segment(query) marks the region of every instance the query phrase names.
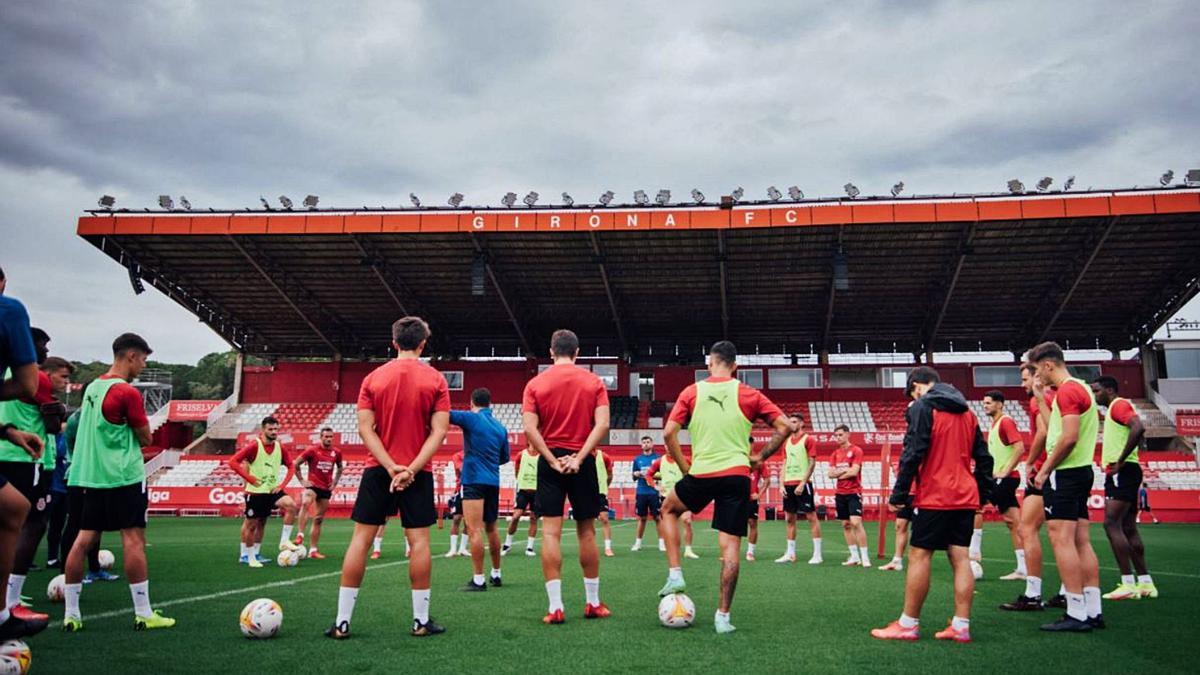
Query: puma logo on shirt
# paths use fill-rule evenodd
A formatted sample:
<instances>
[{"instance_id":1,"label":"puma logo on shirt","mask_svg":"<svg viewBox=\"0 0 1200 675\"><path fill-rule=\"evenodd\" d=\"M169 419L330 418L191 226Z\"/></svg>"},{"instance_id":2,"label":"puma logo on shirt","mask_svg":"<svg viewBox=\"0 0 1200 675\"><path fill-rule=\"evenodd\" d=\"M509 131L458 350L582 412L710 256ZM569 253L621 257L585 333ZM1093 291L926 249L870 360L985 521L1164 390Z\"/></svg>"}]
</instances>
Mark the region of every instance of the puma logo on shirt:
<instances>
[{"instance_id":1,"label":"puma logo on shirt","mask_svg":"<svg viewBox=\"0 0 1200 675\"><path fill-rule=\"evenodd\" d=\"M717 404L724 412L724 406L725 398L718 399L714 395L707 395L707 400Z\"/></svg>"}]
</instances>

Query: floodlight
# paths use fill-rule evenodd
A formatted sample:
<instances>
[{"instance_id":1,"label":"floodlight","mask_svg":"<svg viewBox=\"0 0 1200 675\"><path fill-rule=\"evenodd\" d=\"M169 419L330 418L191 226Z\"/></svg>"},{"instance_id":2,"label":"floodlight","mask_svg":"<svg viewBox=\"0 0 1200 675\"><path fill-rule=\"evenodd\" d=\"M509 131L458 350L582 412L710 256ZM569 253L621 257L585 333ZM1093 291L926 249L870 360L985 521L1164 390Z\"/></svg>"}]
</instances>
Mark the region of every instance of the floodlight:
<instances>
[{"instance_id":1,"label":"floodlight","mask_svg":"<svg viewBox=\"0 0 1200 675\"><path fill-rule=\"evenodd\" d=\"M778 201L782 198L782 194L776 187L772 185L767 190L767 195L771 201Z\"/></svg>"},{"instance_id":2,"label":"floodlight","mask_svg":"<svg viewBox=\"0 0 1200 675\"><path fill-rule=\"evenodd\" d=\"M608 206L612 201L615 195L614 195L613 191L609 190L603 193L599 198L599 202L601 206Z\"/></svg>"},{"instance_id":3,"label":"floodlight","mask_svg":"<svg viewBox=\"0 0 1200 675\"><path fill-rule=\"evenodd\" d=\"M421 201L418 196L410 192L409 198L414 207L419 208L421 207Z\"/></svg>"},{"instance_id":4,"label":"floodlight","mask_svg":"<svg viewBox=\"0 0 1200 675\"><path fill-rule=\"evenodd\" d=\"M789 197L794 201L799 201L804 198L804 194L802 190L797 186L793 185L788 190Z\"/></svg>"},{"instance_id":5,"label":"floodlight","mask_svg":"<svg viewBox=\"0 0 1200 675\"><path fill-rule=\"evenodd\" d=\"M903 181L899 181L891 187L891 196L896 197L904 190L905 186Z\"/></svg>"},{"instance_id":6,"label":"floodlight","mask_svg":"<svg viewBox=\"0 0 1200 675\"><path fill-rule=\"evenodd\" d=\"M280 194L279 201L285 210L291 210L293 206L292 200L286 196Z\"/></svg>"},{"instance_id":7,"label":"floodlight","mask_svg":"<svg viewBox=\"0 0 1200 675\"><path fill-rule=\"evenodd\" d=\"M451 206L455 208L459 207L465 197L460 193L456 192L449 197L447 203Z\"/></svg>"},{"instance_id":8,"label":"floodlight","mask_svg":"<svg viewBox=\"0 0 1200 675\"><path fill-rule=\"evenodd\" d=\"M844 189L849 198L854 199L860 194L860 190L852 183L848 183L844 185Z\"/></svg>"},{"instance_id":9,"label":"floodlight","mask_svg":"<svg viewBox=\"0 0 1200 675\"><path fill-rule=\"evenodd\" d=\"M1166 187L1170 185L1174 178L1174 171L1169 169L1160 177L1159 181L1161 186Z\"/></svg>"},{"instance_id":10,"label":"floodlight","mask_svg":"<svg viewBox=\"0 0 1200 675\"><path fill-rule=\"evenodd\" d=\"M317 207L319 201L319 197L311 194L306 196L303 202L303 205L310 210L315 210Z\"/></svg>"},{"instance_id":11,"label":"floodlight","mask_svg":"<svg viewBox=\"0 0 1200 675\"><path fill-rule=\"evenodd\" d=\"M1038 192L1045 192L1049 189L1053 182L1052 178L1048 176L1042 178L1037 182L1036 187Z\"/></svg>"},{"instance_id":12,"label":"floodlight","mask_svg":"<svg viewBox=\"0 0 1200 675\"><path fill-rule=\"evenodd\" d=\"M115 203L115 198L110 195L103 195L98 201L98 206L104 209L110 210L114 207Z\"/></svg>"},{"instance_id":13,"label":"floodlight","mask_svg":"<svg viewBox=\"0 0 1200 675\"><path fill-rule=\"evenodd\" d=\"M692 200L697 204L703 204L705 199L704 194L698 189L692 189L691 194Z\"/></svg>"},{"instance_id":14,"label":"floodlight","mask_svg":"<svg viewBox=\"0 0 1200 675\"><path fill-rule=\"evenodd\" d=\"M1011 194L1019 194L1025 192L1025 187L1023 183L1018 179L1013 178L1007 182L1007 187Z\"/></svg>"},{"instance_id":15,"label":"floodlight","mask_svg":"<svg viewBox=\"0 0 1200 675\"><path fill-rule=\"evenodd\" d=\"M564 192L561 195L562 201L565 206L570 207L574 205L574 200L568 193Z\"/></svg>"},{"instance_id":16,"label":"floodlight","mask_svg":"<svg viewBox=\"0 0 1200 675\"><path fill-rule=\"evenodd\" d=\"M523 202L529 207L533 207L539 199L539 194L535 191L531 191L523 198Z\"/></svg>"},{"instance_id":17,"label":"floodlight","mask_svg":"<svg viewBox=\"0 0 1200 675\"><path fill-rule=\"evenodd\" d=\"M158 200L159 207L165 210L173 210L173 203L172 198L168 195L159 195Z\"/></svg>"},{"instance_id":18,"label":"floodlight","mask_svg":"<svg viewBox=\"0 0 1200 675\"><path fill-rule=\"evenodd\" d=\"M744 195L744 189L739 186L732 191L730 196L734 202L740 201Z\"/></svg>"},{"instance_id":19,"label":"floodlight","mask_svg":"<svg viewBox=\"0 0 1200 675\"><path fill-rule=\"evenodd\" d=\"M664 189L658 190L655 200L656 204L660 206L666 206L670 201L670 190Z\"/></svg>"},{"instance_id":20,"label":"floodlight","mask_svg":"<svg viewBox=\"0 0 1200 675\"><path fill-rule=\"evenodd\" d=\"M507 192L502 198L501 202L504 206L509 208L513 207L517 199L517 195L512 192Z\"/></svg>"}]
</instances>

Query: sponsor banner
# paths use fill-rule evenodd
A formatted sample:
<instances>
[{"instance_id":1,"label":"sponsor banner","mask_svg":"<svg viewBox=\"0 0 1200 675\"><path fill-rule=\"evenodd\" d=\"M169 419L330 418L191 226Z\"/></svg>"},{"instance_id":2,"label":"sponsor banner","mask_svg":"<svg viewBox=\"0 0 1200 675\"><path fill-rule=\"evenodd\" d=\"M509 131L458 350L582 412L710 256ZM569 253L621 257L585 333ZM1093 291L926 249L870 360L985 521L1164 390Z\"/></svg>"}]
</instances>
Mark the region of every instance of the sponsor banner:
<instances>
[{"instance_id":1,"label":"sponsor banner","mask_svg":"<svg viewBox=\"0 0 1200 675\"><path fill-rule=\"evenodd\" d=\"M1185 411L1176 411L1176 422L1177 433L1182 436L1200 436L1200 410L1189 410Z\"/></svg>"},{"instance_id":2,"label":"sponsor banner","mask_svg":"<svg viewBox=\"0 0 1200 675\"><path fill-rule=\"evenodd\" d=\"M222 402L217 400L171 400L168 405L168 421L175 422L198 421L206 421L209 414Z\"/></svg>"}]
</instances>

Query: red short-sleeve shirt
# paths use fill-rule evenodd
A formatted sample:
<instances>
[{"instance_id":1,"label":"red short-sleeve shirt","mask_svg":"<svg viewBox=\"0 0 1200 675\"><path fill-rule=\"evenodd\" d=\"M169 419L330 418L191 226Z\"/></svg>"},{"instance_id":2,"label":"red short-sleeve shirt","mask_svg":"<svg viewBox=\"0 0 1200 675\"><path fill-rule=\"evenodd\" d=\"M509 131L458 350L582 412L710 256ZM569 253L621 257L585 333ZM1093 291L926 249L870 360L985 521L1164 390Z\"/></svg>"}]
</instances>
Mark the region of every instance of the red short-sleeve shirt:
<instances>
[{"instance_id":1,"label":"red short-sleeve shirt","mask_svg":"<svg viewBox=\"0 0 1200 675\"><path fill-rule=\"evenodd\" d=\"M1124 426L1128 427L1138 416L1131 403L1125 399L1119 399L1108 407L1108 416L1116 422Z\"/></svg>"},{"instance_id":2,"label":"red short-sleeve shirt","mask_svg":"<svg viewBox=\"0 0 1200 675\"><path fill-rule=\"evenodd\" d=\"M761 421L767 424L772 424L776 418L783 415L782 410L765 396L762 392L741 382L738 388L738 399L739 407L746 419L752 422ZM683 426L687 425L695 408L697 395L697 387L693 384L685 388L678 397L670 415L668 419ZM706 381L712 383L728 382L732 378L722 377L710 377Z\"/></svg>"},{"instance_id":3,"label":"red short-sleeve shirt","mask_svg":"<svg viewBox=\"0 0 1200 675\"><path fill-rule=\"evenodd\" d=\"M1061 416L1079 415L1090 409L1093 405L1091 394L1083 384L1073 380L1068 380L1059 387L1056 399Z\"/></svg>"},{"instance_id":4,"label":"red short-sleeve shirt","mask_svg":"<svg viewBox=\"0 0 1200 675\"><path fill-rule=\"evenodd\" d=\"M522 411L537 414L539 419L539 430L548 447L576 451L583 447L594 426L596 408L609 405L607 390L602 380L594 374L575 365L564 363L551 366L528 382L524 390Z\"/></svg>"},{"instance_id":5,"label":"red short-sleeve shirt","mask_svg":"<svg viewBox=\"0 0 1200 675\"><path fill-rule=\"evenodd\" d=\"M830 461L832 467L839 470L845 470L857 465L861 467L863 459L863 451L858 446L850 445L845 448L840 447L835 450ZM844 479L837 479L835 494L861 494L862 490L861 477L861 469L859 474L853 477Z\"/></svg>"},{"instance_id":6,"label":"red short-sleeve shirt","mask_svg":"<svg viewBox=\"0 0 1200 675\"><path fill-rule=\"evenodd\" d=\"M1014 421L1011 417L1006 416L1001 419L997 433L1002 443L1008 445L1023 441L1023 438L1018 430ZM1015 469L1009 473L1008 477L1015 477L1019 478L1019 472Z\"/></svg>"},{"instance_id":7,"label":"red short-sleeve shirt","mask_svg":"<svg viewBox=\"0 0 1200 675\"><path fill-rule=\"evenodd\" d=\"M376 429L390 457L400 465L408 465L415 459L431 430L431 417L436 412L449 412L451 407L448 386L444 377L439 371L416 359L395 359L369 373L361 385L357 406L358 410L372 410L375 415ZM373 456L368 456L367 467L379 466ZM424 470L430 470L428 463Z\"/></svg>"},{"instance_id":8,"label":"red short-sleeve shirt","mask_svg":"<svg viewBox=\"0 0 1200 675\"><path fill-rule=\"evenodd\" d=\"M125 424L134 429L143 427L149 424L141 394L130 384L123 382L112 386L107 393L101 407L102 413L106 420L112 424ZM115 379L116 375L102 375L99 379Z\"/></svg>"}]
</instances>

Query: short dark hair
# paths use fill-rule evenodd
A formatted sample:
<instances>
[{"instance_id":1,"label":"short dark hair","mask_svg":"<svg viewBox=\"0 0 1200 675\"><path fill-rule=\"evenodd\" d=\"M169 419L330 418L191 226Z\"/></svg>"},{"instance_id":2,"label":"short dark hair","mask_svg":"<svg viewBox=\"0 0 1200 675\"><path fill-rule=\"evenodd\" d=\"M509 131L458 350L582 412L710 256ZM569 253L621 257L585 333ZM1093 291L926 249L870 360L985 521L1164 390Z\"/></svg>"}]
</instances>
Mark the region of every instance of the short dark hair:
<instances>
[{"instance_id":1,"label":"short dark hair","mask_svg":"<svg viewBox=\"0 0 1200 675\"><path fill-rule=\"evenodd\" d=\"M566 329L559 329L552 334L551 341L551 352L554 357L574 357L579 349L579 340L577 336L573 331Z\"/></svg>"},{"instance_id":2,"label":"short dark hair","mask_svg":"<svg viewBox=\"0 0 1200 675\"><path fill-rule=\"evenodd\" d=\"M327 426L320 429L320 433L323 433L327 431L334 434L334 430L330 427Z\"/></svg>"},{"instance_id":3,"label":"short dark hair","mask_svg":"<svg viewBox=\"0 0 1200 675\"><path fill-rule=\"evenodd\" d=\"M132 350L140 351L148 356L154 352L145 340L140 336L134 333L123 333L114 340L112 347L114 356L121 356L126 352Z\"/></svg>"},{"instance_id":4,"label":"short dark hair","mask_svg":"<svg viewBox=\"0 0 1200 675\"><path fill-rule=\"evenodd\" d=\"M492 399L490 390L484 387L480 387L472 391L471 396L471 400L474 405L481 407L489 407L491 403Z\"/></svg>"},{"instance_id":5,"label":"short dark hair","mask_svg":"<svg viewBox=\"0 0 1200 675\"><path fill-rule=\"evenodd\" d=\"M1061 346L1054 342L1043 342L1030 349L1028 356L1029 361L1035 364L1045 360L1051 360L1058 364L1065 363L1065 355Z\"/></svg>"},{"instance_id":6,"label":"short dark hair","mask_svg":"<svg viewBox=\"0 0 1200 675\"><path fill-rule=\"evenodd\" d=\"M1026 361L1021 364L1021 369L1028 372L1031 376L1035 374L1037 369L1035 364L1029 361Z\"/></svg>"},{"instance_id":7,"label":"short dark hair","mask_svg":"<svg viewBox=\"0 0 1200 675\"><path fill-rule=\"evenodd\" d=\"M52 340L46 331L38 327L31 327L30 330L32 341L35 343L47 343Z\"/></svg>"},{"instance_id":8,"label":"short dark hair","mask_svg":"<svg viewBox=\"0 0 1200 675\"><path fill-rule=\"evenodd\" d=\"M406 316L397 320L392 327L392 338L401 350L410 351L418 348L422 342L428 339L430 332L429 326L422 318L415 316Z\"/></svg>"},{"instance_id":9,"label":"short dark hair","mask_svg":"<svg viewBox=\"0 0 1200 675\"><path fill-rule=\"evenodd\" d=\"M794 418L796 418L802 421L806 421L804 416L801 412L797 411L790 414L789 417Z\"/></svg>"},{"instance_id":10,"label":"short dark hair","mask_svg":"<svg viewBox=\"0 0 1200 675\"><path fill-rule=\"evenodd\" d=\"M273 416L270 415L263 418L261 422L260 426L264 427L270 424L279 424L279 420Z\"/></svg>"},{"instance_id":11,"label":"short dark hair","mask_svg":"<svg viewBox=\"0 0 1200 675\"><path fill-rule=\"evenodd\" d=\"M710 350L710 355L714 356L724 363L731 366L736 364L737 350L735 345L731 341L723 340L713 344Z\"/></svg>"},{"instance_id":12,"label":"short dark hair","mask_svg":"<svg viewBox=\"0 0 1200 675\"><path fill-rule=\"evenodd\" d=\"M846 433L850 433L850 429L848 425L844 424L838 424L834 429L835 432L843 429Z\"/></svg>"},{"instance_id":13,"label":"short dark hair","mask_svg":"<svg viewBox=\"0 0 1200 675\"><path fill-rule=\"evenodd\" d=\"M1119 383L1116 378L1108 375L1103 375L1096 378L1092 383L1098 385L1103 388L1112 390L1116 394L1119 390Z\"/></svg>"},{"instance_id":14,"label":"short dark hair","mask_svg":"<svg viewBox=\"0 0 1200 675\"><path fill-rule=\"evenodd\" d=\"M75 369L74 365L70 362L63 358L55 356L48 356L39 367L44 372L49 373L63 368L67 369L69 373L73 373Z\"/></svg>"},{"instance_id":15,"label":"short dark hair","mask_svg":"<svg viewBox=\"0 0 1200 675\"><path fill-rule=\"evenodd\" d=\"M990 398L996 402L1004 402L1005 400L1004 394L998 389L994 389L986 392L984 395L985 398Z\"/></svg>"},{"instance_id":16,"label":"short dark hair","mask_svg":"<svg viewBox=\"0 0 1200 675\"><path fill-rule=\"evenodd\" d=\"M643 435L640 440L649 440L653 442L653 438L651 436L647 435Z\"/></svg>"},{"instance_id":17,"label":"short dark hair","mask_svg":"<svg viewBox=\"0 0 1200 675\"><path fill-rule=\"evenodd\" d=\"M911 396L915 384L934 384L940 382L940 378L936 370L929 366L919 366L910 371L908 375L905 390L905 396Z\"/></svg>"}]
</instances>

